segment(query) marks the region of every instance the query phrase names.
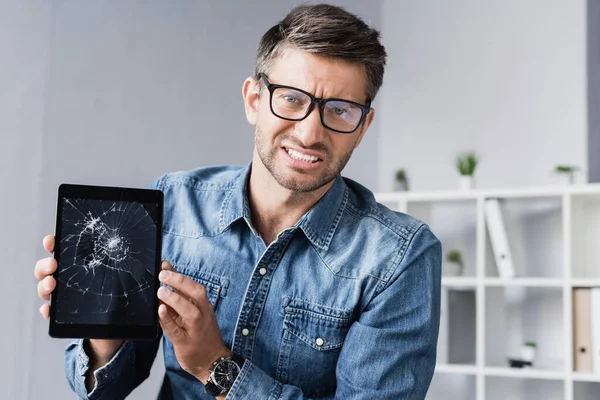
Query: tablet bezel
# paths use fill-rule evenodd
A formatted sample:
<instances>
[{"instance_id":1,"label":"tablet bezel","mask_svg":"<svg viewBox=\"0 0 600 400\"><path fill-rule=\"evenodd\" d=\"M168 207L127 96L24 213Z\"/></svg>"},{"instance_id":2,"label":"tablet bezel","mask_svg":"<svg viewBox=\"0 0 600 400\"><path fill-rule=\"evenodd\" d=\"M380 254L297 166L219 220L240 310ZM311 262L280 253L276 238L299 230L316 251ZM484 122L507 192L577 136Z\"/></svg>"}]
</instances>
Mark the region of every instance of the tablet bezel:
<instances>
[{"instance_id":1,"label":"tablet bezel","mask_svg":"<svg viewBox=\"0 0 600 400\"><path fill-rule=\"evenodd\" d=\"M154 203L158 204L156 225L157 229L155 249L156 255L155 263L153 307L154 311L152 325L108 325L86 324L64 324L56 322L56 298L60 295L58 283L51 296L49 321L49 335L54 338L113 339L155 340L159 335L158 309L159 301L156 292L160 285L158 277L162 256L162 235L164 200L163 192L159 190L134 188L69 184L60 184L58 191L54 257L60 263L63 198L74 198L95 200L126 201L144 203ZM59 267L53 275L57 282L60 274Z\"/></svg>"}]
</instances>

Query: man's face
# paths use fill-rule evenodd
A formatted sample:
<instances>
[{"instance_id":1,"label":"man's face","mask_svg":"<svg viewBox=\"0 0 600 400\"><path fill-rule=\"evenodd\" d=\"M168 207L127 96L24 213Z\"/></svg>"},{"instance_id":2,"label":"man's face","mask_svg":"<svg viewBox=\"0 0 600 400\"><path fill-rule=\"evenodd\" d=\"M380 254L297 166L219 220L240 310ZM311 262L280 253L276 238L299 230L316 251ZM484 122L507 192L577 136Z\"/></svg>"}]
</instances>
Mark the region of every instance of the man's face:
<instances>
[{"instance_id":1,"label":"man's face","mask_svg":"<svg viewBox=\"0 0 600 400\"><path fill-rule=\"evenodd\" d=\"M363 124L355 131L349 134L335 132L323 126L320 117L318 104L316 104L308 116L302 121L290 121L279 118L270 111L270 94L265 85L250 78L244 83L244 95L248 121L256 127L255 138L255 154L277 183L286 189L297 192L308 192L316 190L333 181L346 165L353 151L359 144L374 115L374 109L369 112ZM268 76L269 83L294 87L310 93L318 98L333 98L349 100L362 104L366 103L366 79L361 68L342 61L318 57L297 49L290 48L283 51L280 57L275 60ZM263 88L259 97L258 93L261 84Z\"/></svg>"}]
</instances>

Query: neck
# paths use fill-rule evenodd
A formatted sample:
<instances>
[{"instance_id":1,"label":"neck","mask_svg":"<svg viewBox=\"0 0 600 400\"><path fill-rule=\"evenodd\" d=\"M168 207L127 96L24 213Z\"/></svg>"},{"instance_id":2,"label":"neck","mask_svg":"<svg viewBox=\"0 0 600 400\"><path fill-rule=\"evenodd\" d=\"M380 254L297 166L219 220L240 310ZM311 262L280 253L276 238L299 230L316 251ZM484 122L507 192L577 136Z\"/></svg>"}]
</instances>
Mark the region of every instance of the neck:
<instances>
[{"instance_id":1,"label":"neck","mask_svg":"<svg viewBox=\"0 0 600 400\"><path fill-rule=\"evenodd\" d=\"M278 184L259 158L255 152L250 175L248 193L253 225L260 234L267 245L273 241L278 233L296 224L300 218L314 206L317 202L329 189L332 185L333 181L322 187L312 192L296 192L285 188Z\"/></svg>"}]
</instances>

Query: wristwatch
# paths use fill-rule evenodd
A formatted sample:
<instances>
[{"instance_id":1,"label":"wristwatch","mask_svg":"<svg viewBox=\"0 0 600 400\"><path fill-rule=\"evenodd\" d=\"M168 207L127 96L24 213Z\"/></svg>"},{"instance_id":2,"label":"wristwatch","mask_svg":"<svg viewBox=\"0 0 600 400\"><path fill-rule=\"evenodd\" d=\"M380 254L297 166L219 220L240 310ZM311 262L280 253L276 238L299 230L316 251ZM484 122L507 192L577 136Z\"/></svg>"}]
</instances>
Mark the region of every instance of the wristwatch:
<instances>
[{"instance_id":1,"label":"wristwatch","mask_svg":"<svg viewBox=\"0 0 600 400\"><path fill-rule=\"evenodd\" d=\"M205 392L210 395L217 397L226 393L230 390L233 384L240 372L244 363L244 359L240 355L233 354L232 356L226 357L221 357L213 363L210 371L210 375L206 384L205 385Z\"/></svg>"}]
</instances>

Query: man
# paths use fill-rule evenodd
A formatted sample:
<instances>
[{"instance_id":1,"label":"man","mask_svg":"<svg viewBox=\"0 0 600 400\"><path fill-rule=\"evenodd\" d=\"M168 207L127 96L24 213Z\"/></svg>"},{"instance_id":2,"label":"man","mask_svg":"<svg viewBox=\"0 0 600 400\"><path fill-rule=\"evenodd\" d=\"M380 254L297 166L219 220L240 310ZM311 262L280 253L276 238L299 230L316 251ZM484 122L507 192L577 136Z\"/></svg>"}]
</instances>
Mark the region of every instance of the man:
<instances>
[{"instance_id":1,"label":"man","mask_svg":"<svg viewBox=\"0 0 600 400\"><path fill-rule=\"evenodd\" d=\"M161 282L173 288L158 290L166 372L160 394L160 399L202 399L215 397L233 399L295 399L321 397L343 399L423 399L434 371L439 314L441 246L425 224L377 204L369 190L339 175L372 122L376 111L369 107L382 83L386 53L379 41L379 33L343 9L322 4L297 7L261 38L253 76L246 79L242 90L247 120L255 127L255 146L252 161L247 167L210 167L166 174L150 185L165 193ZM122 399L148 376L159 342L87 340L71 343L66 350L66 374L71 387L81 399ZM35 269L40 297L47 300L56 283L50 274L57 268L53 258L38 261ZM46 237L43 246L52 253L55 238ZM49 308L45 303L40 310L46 318Z\"/></svg>"}]
</instances>

